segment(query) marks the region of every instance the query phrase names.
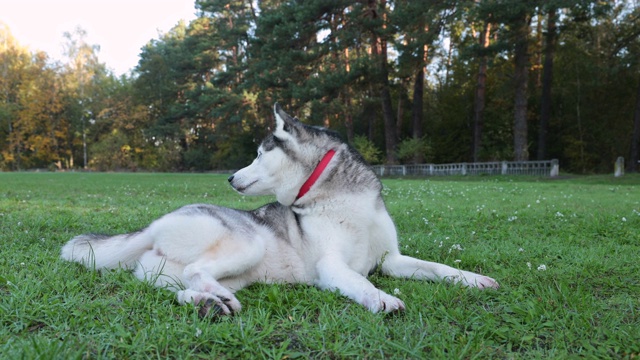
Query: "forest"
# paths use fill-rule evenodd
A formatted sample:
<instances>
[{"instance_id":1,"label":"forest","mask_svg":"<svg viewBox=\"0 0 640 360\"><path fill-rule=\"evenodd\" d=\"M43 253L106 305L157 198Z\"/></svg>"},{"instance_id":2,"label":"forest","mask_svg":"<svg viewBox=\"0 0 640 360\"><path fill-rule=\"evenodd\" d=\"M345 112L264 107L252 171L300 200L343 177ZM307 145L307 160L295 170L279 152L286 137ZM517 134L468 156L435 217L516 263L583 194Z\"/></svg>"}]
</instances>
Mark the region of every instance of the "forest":
<instances>
[{"instance_id":1,"label":"forest","mask_svg":"<svg viewBox=\"0 0 640 360\"><path fill-rule=\"evenodd\" d=\"M615 159L623 155L628 171L637 171L640 151L640 3L636 0L287 0L195 0L194 11L199 17L188 23L181 22L141 47L138 64L129 74L117 77L99 59L99 44L89 44L81 27L65 34L65 61L53 61L47 54L21 46L6 25L0 24L0 171L36 169L114 171L203 171L237 169L250 163L258 143L273 125L272 107L275 101L306 123L331 128L358 149L369 162L393 164L559 159L562 171L573 173L611 173Z\"/></svg>"}]
</instances>

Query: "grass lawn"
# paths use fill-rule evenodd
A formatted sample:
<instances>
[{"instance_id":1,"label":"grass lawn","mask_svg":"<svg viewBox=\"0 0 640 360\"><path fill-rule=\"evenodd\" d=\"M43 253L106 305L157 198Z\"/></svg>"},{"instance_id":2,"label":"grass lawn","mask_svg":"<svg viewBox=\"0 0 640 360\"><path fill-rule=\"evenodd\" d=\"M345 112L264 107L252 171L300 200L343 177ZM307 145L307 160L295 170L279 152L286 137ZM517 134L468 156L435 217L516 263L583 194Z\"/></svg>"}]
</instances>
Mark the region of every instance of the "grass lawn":
<instances>
[{"instance_id":1,"label":"grass lawn","mask_svg":"<svg viewBox=\"0 0 640 360\"><path fill-rule=\"evenodd\" d=\"M244 309L236 316L215 321L199 319L193 306L179 306L173 293L144 284L125 271L93 272L59 259L60 247L74 235L88 232L111 233L129 232L147 226L153 219L186 203L205 202L246 209L257 207L271 199L243 197L233 192L222 175L192 174L4 173L0 173L0 359L32 359L115 358L119 359L214 358L429 358L433 359L632 358L640 356L640 176L627 175L621 179L605 176L549 180L487 177L384 180L387 205L396 223L403 253L486 274L498 280L502 287L496 291L479 291L446 284L394 279L375 274L370 279L380 288L405 300L406 313L392 316L373 314L342 296L306 286L280 285L254 285L236 294Z\"/></svg>"}]
</instances>

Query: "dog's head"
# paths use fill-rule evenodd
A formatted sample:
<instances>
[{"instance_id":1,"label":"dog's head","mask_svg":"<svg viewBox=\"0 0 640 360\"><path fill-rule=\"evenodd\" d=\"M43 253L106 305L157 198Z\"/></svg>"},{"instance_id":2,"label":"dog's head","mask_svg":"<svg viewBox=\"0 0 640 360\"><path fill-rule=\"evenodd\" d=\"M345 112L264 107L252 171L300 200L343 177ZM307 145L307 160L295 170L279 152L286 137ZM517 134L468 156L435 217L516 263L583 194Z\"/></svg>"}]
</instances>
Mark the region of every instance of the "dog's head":
<instances>
[{"instance_id":1,"label":"dog's head","mask_svg":"<svg viewBox=\"0 0 640 360\"><path fill-rule=\"evenodd\" d=\"M251 195L275 195L278 202L287 206L293 204L300 188L310 175L325 154L332 149L336 150L342 143L337 136L327 130L306 125L284 112L276 102L274 106L274 113L276 121L276 129L264 139L258 149L257 156L250 165L238 171L228 179L230 183L236 191L242 194Z\"/></svg>"}]
</instances>

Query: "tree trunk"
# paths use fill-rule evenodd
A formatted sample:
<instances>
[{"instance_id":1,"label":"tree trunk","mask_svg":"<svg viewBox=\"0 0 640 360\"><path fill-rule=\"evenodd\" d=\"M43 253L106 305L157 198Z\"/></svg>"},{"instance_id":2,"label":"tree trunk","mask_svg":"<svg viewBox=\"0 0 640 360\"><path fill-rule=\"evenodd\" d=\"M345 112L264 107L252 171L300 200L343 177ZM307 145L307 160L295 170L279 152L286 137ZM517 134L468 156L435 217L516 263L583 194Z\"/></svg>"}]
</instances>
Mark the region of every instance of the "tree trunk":
<instances>
[{"instance_id":1,"label":"tree trunk","mask_svg":"<svg viewBox=\"0 0 640 360\"><path fill-rule=\"evenodd\" d=\"M400 81L400 89L397 103L396 120L396 131L397 139L401 139L403 136L403 129L404 107L403 102L407 87L410 79L406 78L402 78Z\"/></svg>"},{"instance_id":2,"label":"tree trunk","mask_svg":"<svg viewBox=\"0 0 640 360\"><path fill-rule=\"evenodd\" d=\"M10 153L13 157L12 170L20 170L20 164L21 156L19 142L13 138L16 138L16 134L14 134L14 130L12 122L12 119L8 119L8 124L9 128L8 137L9 149Z\"/></svg>"},{"instance_id":3,"label":"tree trunk","mask_svg":"<svg viewBox=\"0 0 640 360\"><path fill-rule=\"evenodd\" d=\"M543 36L544 36L542 28L543 26L543 15L542 11L539 11L536 17L536 38L535 59L535 63L532 67L535 71L535 88L538 89L541 87L542 81L542 77L543 57Z\"/></svg>"},{"instance_id":4,"label":"tree trunk","mask_svg":"<svg viewBox=\"0 0 640 360\"><path fill-rule=\"evenodd\" d=\"M528 42L530 16L525 13L517 20L516 27L515 49L514 58L515 63L514 76L515 93L514 106L514 124L513 128L514 156L514 161L526 161L529 159L528 146L527 106L528 90Z\"/></svg>"},{"instance_id":5,"label":"tree trunk","mask_svg":"<svg viewBox=\"0 0 640 360\"><path fill-rule=\"evenodd\" d=\"M538 160L546 160L547 154L547 140L548 126L551 115L551 104L552 100L551 95L553 75L553 66L555 50L556 34L556 8L550 8L548 15L548 19L546 39L544 64L542 82L541 107L539 127L537 157Z\"/></svg>"},{"instance_id":6,"label":"tree trunk","mask_svg":"<svg viewBox=\"0 0 640 360\"><path fill-rule=\"evenodd\" d=\"M345 124L347 132L347 142L351 144L353 143L354 139L354 135L353 118L350 112L345 113Z\"/></svg>"},{"instance_id":7,"label":"tree trunk","mask_svg":"<svg viewBox=\"0 0 640 360\"><path fill-rule=\"evenodd\" d=\"M386 157L386 162L389 164L396 164L397 162L396 150L397 142L397 137L396 126L393 112L391 96L387 80L380 86L382 87L380 95L381 97L384 121L385 135ZM384 79L388 79L385 71ZM384 56L385 61L386 63L386 56ZM386 65L382 67L386 69Z\"/></svg>"},{"instance_id":8,"label":"tree trunk","mask_svg":"<svg viewBox=\"0 0 640 360\"><path fill-rule=\"evenodd\" d=\"M397 164L397 159L396 152L397 140L396 123L394 117L392 102L389 86L387 56L387 41L381 34L386 26L383 21L382 30L378 33L374 34L373 43L373 52L374 58L378 63L378 69L377 84L381 101L383 115L385 134L386 163L391 164ZM373 17L377 17L378 9L384 14L386 6L386 0L380 0L379 8L375 0L369 2Z\"/></svg>"},{"instance_id":9,"label":"tree trunk","mask_svg":"<svg viewBox=\"0 0 640 360\"><path fill-rule=\"evenodd\" d=\"M423 64L422 63L417 73L414 83L412 106L412 124L413 138L417 140L423 137L423 128L422 124L423 114L424 82L425 73ZM416 164L420 164L424 162L424 157L421 152L417 152L414 156L414 161Z\"/></svg>"},{"instance_id":10,"label":"tree trunk","mask_svg":"<svg viewBox=\"0 0 640 360\"><path fill-rule=\"evenodd\" d=\"M629 172L638 172L638 162L640 159L640 80L637 91L636 104L634 115L634 124L632 137L631 142L631 148L630 161L628 167Z\"/></svg>"},{"instance_id":11,"label":"tree trunk","mask_svg":"<svg viewBox=\"0 0 640 360\"><path fill-rule=\"evenodd\" d=\"M482 141L482 135L484 123L484 112L486 100L485 101L486 76L488 60L486 55L482 55L480 58L479 70L478 71L477 82L474 99L474 117L473 121L474 125L473 130L473 147L472 152L473 162L477 162L480 160L480 156ZM482 49L486 49L489 45L491 24L487 20L479 36L479 43Z\"/></svg>"}]
</instances>

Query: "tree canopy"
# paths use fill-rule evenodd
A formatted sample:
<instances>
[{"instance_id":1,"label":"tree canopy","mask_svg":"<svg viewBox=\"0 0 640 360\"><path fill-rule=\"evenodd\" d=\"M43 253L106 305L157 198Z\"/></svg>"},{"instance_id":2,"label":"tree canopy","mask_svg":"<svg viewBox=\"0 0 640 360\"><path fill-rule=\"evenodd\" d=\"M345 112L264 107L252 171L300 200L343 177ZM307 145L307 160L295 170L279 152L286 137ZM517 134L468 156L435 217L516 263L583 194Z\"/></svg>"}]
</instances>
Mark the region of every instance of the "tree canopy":
<instances>
[{"instance_id":1,"label":"tree canopy","mask_svg":"<svg viewBox=\"0 0 640 360\"><path fill-rule=\"evenodd\" d=\"M253 158L256 144L273 124L272 105L277 101L309 124L326 126L340 133L365 154L370 162L403 163L559 159L564 170L581 173L610 171L617 156L626 157L629 170L637 170L640 144L640 9L635 1L539 0L363 0L357 1L331 0L196 0L198 18L188 23L180 22L170 31L142 47L138 64L131 74L117 79L99 59L99 46L86 43L82 28L66 34L66 63L53 62L45 52L31 53L19 44L5 25L0 26L0 170L18 170L34 168L116 170L199 171L241 168Z\"/></svg>"}]
</instances>

